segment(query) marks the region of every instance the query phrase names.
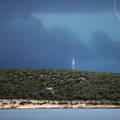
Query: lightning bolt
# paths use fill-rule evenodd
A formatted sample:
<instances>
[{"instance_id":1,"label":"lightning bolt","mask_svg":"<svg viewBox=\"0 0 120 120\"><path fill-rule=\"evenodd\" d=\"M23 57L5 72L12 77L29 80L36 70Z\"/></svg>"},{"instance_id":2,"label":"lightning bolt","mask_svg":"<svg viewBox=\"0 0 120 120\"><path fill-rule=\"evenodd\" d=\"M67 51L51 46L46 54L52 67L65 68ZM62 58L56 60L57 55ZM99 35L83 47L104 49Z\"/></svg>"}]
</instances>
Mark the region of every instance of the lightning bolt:
<instances>
[{"instance_id":1,"label":"lightning bolt","mask_svg":"<svg viewBox=\"0 0 120 120\"><path fill-rule=\"evenodd\" d=\"M113 10L118 19L119 21L120 19L120 15L117 9L117 0L114 0L114 5Z\"/></svg>"}]
</instances>

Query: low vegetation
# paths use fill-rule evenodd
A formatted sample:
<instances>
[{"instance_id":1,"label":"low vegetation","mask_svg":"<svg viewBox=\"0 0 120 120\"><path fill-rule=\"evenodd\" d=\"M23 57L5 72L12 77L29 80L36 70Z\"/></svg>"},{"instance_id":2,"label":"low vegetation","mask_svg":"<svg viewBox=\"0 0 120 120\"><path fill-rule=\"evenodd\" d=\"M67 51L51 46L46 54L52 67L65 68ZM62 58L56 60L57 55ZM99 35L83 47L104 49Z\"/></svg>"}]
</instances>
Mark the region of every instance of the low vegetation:
<instances>
[{"instance_id":1,"label":"low vegetation","mask_svg":"<svg viewBox=\"0 0 120 120\"><path fill-rule=\"evenodd\" d=\"M70 100L99 101L120 101L120 73L103 73L91 72L77 71L58 69L0 69L0 99L26 99L47 100Z\"/></svg>"}]
</instances>

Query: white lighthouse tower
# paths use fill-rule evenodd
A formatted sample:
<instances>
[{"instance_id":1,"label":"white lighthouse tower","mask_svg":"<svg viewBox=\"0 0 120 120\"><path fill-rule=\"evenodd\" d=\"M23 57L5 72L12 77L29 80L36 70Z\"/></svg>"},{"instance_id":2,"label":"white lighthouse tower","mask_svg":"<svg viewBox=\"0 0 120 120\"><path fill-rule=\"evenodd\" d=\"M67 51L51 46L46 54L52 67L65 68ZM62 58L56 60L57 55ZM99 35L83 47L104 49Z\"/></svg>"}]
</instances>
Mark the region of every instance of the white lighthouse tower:
<instances>
[{"instance_id":1,"label":"white lighthouse tower","mask_svg":"<svg viewBox=\"0 0 120 120\"><path fill-rule=\"evenodd\" d=\"M76 63L74 57L72 60L72 68L73 72L75 69L75 65Z\"/></svg>"}]
</instances>

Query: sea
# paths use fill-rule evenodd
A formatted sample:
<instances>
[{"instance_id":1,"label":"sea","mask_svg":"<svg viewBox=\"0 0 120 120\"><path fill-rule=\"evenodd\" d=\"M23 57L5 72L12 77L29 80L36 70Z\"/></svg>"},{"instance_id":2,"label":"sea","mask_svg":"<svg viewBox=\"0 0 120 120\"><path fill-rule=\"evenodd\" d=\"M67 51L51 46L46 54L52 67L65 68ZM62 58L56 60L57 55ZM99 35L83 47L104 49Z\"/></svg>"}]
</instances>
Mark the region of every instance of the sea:
<instances>
[{"instance_id":1,"label":"sea","mask_svg":"<svg viewBox=\"0 0 120 120\"><path fill-rule=\"evenodd\" d=\"M120 109L1 109L0 112L0 120L120 120Z\"/></svg>"}]
</instances>

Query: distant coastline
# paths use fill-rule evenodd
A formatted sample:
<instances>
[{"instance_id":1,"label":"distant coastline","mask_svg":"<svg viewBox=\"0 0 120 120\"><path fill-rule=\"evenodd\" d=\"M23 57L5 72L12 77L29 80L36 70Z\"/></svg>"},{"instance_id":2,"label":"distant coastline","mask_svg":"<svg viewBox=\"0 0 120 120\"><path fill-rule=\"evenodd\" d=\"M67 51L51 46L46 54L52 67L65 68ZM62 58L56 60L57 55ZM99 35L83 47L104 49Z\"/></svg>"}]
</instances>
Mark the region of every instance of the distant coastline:
<instances>
[{"instance_id":1,"label":"distant coastline","mask_svg":"<svg viewBox=\"0 0 120 120\"><path fill-rule=\"evenodd\" d=\"M49 100L51 101L47 100L27 100L19 99L9 100L1 99L0 102L0 109L38 109L36 108L41 109L50 109L65 108L73 108L77 109L82 108L102 108L100 109L105 108L109 109L112 108L112 109L116 108L120 109L120 102L108 101L100 102L102 101L57 101L53 100L55 101Z\"/></svg>"},{"instance_id":2,"label":"distant coastline","mask_svg":"<svg viewBox=\"0 0 120 120\"><path fill-rule=\"evenodd\" d=\"M0 108L3 109L7 109L12 108L16 109L33 108L120 108L120 73L100 73L94 72L78 71L59 69L0 69Z\"/></svg>"}]
</instances>

